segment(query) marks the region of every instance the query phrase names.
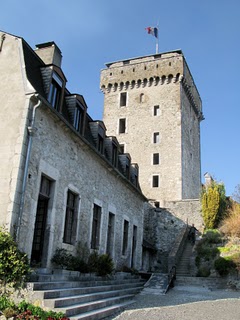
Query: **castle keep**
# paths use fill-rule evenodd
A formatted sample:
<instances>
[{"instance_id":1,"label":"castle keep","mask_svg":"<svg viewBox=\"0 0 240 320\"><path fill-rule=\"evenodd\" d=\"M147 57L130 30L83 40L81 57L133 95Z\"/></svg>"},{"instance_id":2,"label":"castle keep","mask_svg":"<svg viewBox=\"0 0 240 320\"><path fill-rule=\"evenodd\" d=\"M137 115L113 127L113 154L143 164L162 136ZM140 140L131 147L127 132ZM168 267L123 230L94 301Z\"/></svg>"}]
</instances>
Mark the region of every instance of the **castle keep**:
<instances>
[{"instance_id":1,"label":"castle keep","mask_svg":"<svg viewBox=\"0 0 240 320\"><path fill-rule=\"evenodd\" d=\"M199 199L201 187L200 166L200 122L203 118L201 100L188 67L181 50L169 52L114 62L106 64L106 68L101 71L101 88L104 93L104 115L103 119L109 135L115 135L125 153L129 153L133 162L137 162L139 166L140 185L144 194L157 206L165 206L167 201L173 201L187 199Z\"/></svg>"}]
</instances>

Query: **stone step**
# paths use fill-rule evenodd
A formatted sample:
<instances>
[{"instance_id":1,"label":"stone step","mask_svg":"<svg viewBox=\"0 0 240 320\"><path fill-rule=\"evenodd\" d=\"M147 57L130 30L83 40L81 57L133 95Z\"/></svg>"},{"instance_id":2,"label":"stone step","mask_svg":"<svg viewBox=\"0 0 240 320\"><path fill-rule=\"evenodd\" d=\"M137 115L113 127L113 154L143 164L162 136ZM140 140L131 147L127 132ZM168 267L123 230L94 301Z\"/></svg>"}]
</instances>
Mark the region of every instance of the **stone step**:
<instances>
[{"instance_id":1,"label":"stone step","mask_svg":"<svg viewBox=\"0 0 240 320\"><path fill-rule=\"evenodd\" d=\"M73 305L80 304L88 303L94 301L100 300L104 300L109 298L118 297L126 295L135 295L140 292L140 288L127 288L129 289L113 290L102 292L96 292L88 294L78 295L73 295L71 296L54 299L46 299L43 304L47 307L52 308L65 308Z\"/></svg>"},{"instance_id":2,"label":"stone step","mask_svg":"<svg viewBox=\"0 0 240 320\"><path fill-rule=\"evenodd\" d=\"M96 292L102 292L114 290L119 290L124 289L128 290L129 288L133 288L138 290L142 288L145 282L139 281L140 282L132 283L126 283L116 284L101 286L87 287L69 288L52 290L44 291L43 299L52 299L56 298L67 297L73 295L79 295L90 294Z\"/></svg>"},{"instance_id":3,"label":"stone step","mask_svg":"<svg viewBox=\"0 0 240 320\"><path fill-rule=\"evenodd\" d=\"M135 302L134 300L130 300L132 301L128 301L120 303L107 307L99 309L92 311L87 312L83 314L79 314L68 318L71 320L96 320L103 319L116 313L123 309L129 305Z\"/></svg>"},{"instance_id":4,"label":"stone step","mask_svg":"<svg viewBox=\"0 0 240 320\"><path fill-rule=\"evenodd\" d=\"M197 286L206 287L212 289L223 289L227 287L227 280L223 278L211 277L200 277L182 276L178 276L178 274L175 282L175 286Z\"/></svg>"},{"instance_id":5,"label":"stone step","mask_svg":"<svg viewBox=\"0 0 240 320\"><path fill-rule=\"evenodd\" d=\"M57 289L70 288L89 287L106 285L119 284L129 283L133 284L138 283L140 282L145 283L145 281L138 278L139 279L136 278L132 279L112 280L105 280L85 281L61 281L37 282L28 283L28 286L31 286L33 290L39 290L43 291Z\"/></svg>"},{"instance_id":6,"label":"stone step","mask_svg":"<svg viewBox=\"0 0 240 320\"><path fill-rule=\"evenodd\" d=\"M66 317L70 317L85 313L87 312L96 310L111 306L128 301L133 299L134 295L132 294L128 294L130 295L125 295L117 297L113 297L101 300L91 301L86 303L78 304L74 304L66 308L54 308L54 310L58 312L62 312L66 314Z\"/></svg>"}]
</instances>

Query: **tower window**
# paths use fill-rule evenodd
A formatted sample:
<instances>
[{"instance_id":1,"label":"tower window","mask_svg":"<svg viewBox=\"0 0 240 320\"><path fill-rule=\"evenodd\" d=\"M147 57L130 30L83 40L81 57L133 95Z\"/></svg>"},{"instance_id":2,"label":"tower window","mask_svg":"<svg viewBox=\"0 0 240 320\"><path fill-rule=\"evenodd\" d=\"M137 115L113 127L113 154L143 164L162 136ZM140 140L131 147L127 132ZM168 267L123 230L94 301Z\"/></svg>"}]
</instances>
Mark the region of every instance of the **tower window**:
<instances>
[{"instance_id":1,"label":"tower window","mask_svg":"<svg viewBox=\"0 0 240 320\"><path fill-rule=\"evenodd\" d=\"M142 92L140 95L140 103L143 103L144 101L144 94Z\"/></svg>"},{"instance_id":2,"label":"tower window","mask_svg":"<svg viewBox=\"0 0 240 320\"><path fill-rule=\"evenodd\" d=\"M154 153L153 156L153 165L158 165L159 163L159 153Z\"/></svg>"},{"instance_id":3,"label":"tower window","mask_svg":"<svg viewBox=\"0 0 240 320\"><path fill-rule=\"evenodd\" d=\"M127 132L126 131L126 119L124 118L120 119L119 120L119 134Z\"/></svg>"},{"instance_id":4,"label":"tower window","mask_svg":"<svg viewBox=\"0 0 240 320\"><path fill-rule=\"evenodd\" d=\"M127 100L127 92L124 92L120 94L120 107L126 106Z\"/></svg>"},{"instance_id":5,"label":"tower window","mask_svg":"<svg viewBox=\"0 0 240 320\"><path fill-rule=\"evenodd\" d=\"M160 109L159 105L155 105L154 108L154 116L159 116L160 114Z\"/></svg>"},{"instance_id":6,"label":"tower window","mask_svg":"<svg viewBox=\"0 0 240 320\"><path fill-rule=\"evenodd\" d=\"M158 144L160 141L160 136L159 132L154 132L153 137L153 142L154 144Z\"/></svg>"},{"instance_id":7,"label":"tower window","mask_svg":"<svg viewBox=\"0 0 240 320\"><path fill-rule=\"evenodd\" d=\"M154 188L159 187L159 176L158 175L154 175L153 177L152 175L152 187Z\"/></svg>"}]
</instances>

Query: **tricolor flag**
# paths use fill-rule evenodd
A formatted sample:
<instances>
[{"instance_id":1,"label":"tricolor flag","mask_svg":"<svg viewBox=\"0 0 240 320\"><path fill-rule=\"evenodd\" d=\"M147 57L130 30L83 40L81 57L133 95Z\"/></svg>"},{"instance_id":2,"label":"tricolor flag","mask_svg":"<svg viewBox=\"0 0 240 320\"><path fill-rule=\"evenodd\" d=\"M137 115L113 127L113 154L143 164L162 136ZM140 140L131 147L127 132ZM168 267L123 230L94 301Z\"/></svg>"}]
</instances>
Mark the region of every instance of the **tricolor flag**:
<instances>
[{"instance_id":1,"label":"tricolor flag","mask_svg":"<svg viewBox=\"0 0 240 320\"><path fill-rule=\"evenodd\" d=\"M144 29L147 30L148 34L150 34L156 37L157 39L158 37L158 28L156 27L148 27Z\"/></svg>"}]
</instances>

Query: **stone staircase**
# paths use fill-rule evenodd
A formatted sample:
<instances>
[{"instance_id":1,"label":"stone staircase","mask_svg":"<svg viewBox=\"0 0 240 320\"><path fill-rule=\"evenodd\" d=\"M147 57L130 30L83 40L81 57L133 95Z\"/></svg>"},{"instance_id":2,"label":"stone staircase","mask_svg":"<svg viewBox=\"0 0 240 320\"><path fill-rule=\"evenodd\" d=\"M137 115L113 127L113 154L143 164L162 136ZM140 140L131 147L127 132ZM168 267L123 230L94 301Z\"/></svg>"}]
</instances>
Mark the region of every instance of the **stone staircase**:
<instances>
[{"instance_id":1,"label":"stone staircase","mask_svg":"<svg viewBox=\"0 0 240 320\"><path fill-rule=\"evenodd\" d=\"M66 273L64 274L40 274L36 275L34 281L28 284L28 288L32 288L32 300L38 300L42 301L42 306L58 312L64 312L71 320L86 319L102 319L115 313L134 302L134 296L141 291L146 281L140 277L125 273L117 273L116 275L106 278L94 276L93 275L85 276L77 275L72 272Z\"/></svg>"},{"instance_id":2,"label":"stone staircase","mask_svg":"<svg viewBox=\"0 0 240 320\"><path fill-rule=\"evenodd\" d=\"M190 287L202 288L206 288L211 290L222 289L226 289L227 287L227 280L223 278L215 277L197 277L192 273L194 273L192 269L191 264L195 264L194 262L193 249L193 245L189 242L191 241L186 240L184 248L180 259L177 265L176 270L176 280L174 283L175 286Z\"/></svg>"},{"instance_id":3,"label":"stone staircase","mask_svg":"<svg viewBox=\"0 0 240 320\"><path fill-rule=\"evenodd\" d=\"M189 242L191 241L186 240L186 242L180 259L177 265L176 271L176 275L179 276L183 276L188 277L186 276L191 276L190 271L190 260L192 256L193 250L193 245Z\"/></svg>"}]
</instances>

